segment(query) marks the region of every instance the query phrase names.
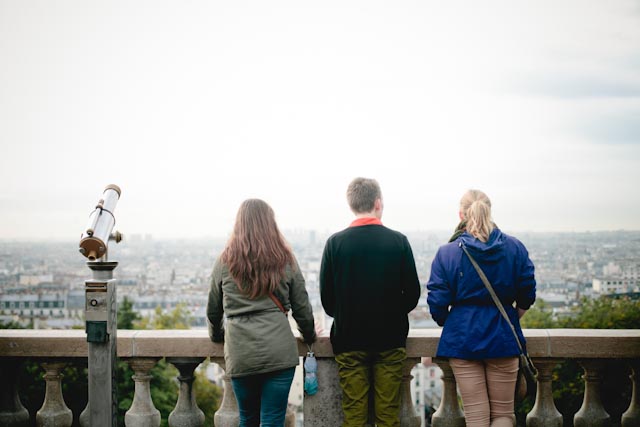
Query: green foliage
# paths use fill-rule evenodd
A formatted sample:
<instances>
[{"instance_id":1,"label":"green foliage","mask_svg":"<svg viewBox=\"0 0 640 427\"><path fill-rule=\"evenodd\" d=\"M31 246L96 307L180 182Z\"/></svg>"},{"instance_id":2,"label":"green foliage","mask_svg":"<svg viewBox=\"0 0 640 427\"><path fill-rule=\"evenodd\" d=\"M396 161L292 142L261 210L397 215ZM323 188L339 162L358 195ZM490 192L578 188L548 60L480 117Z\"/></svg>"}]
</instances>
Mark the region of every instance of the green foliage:
<instances>
[{"instance_id":1,"label":"green foliage","mask_svg":"<svg viewBox=\"0 0 640 427\"><path fill-rule=\"evenodd\" d=\"M553 318L552 307L542 299L538 299L533 307L530 308L520 322L523 328L538 329L546 329L555 327Z\"/></svg>"},{"instance_id":2,"label":"green foliage","mask_svg":"<svg viewBox=\"0 0 640 427\"><path fill-rule=\"evenodd\" d=\"M161 306L156 306L154 317L145 317L139 321L136 329L190 329L191 317L188 309L185 303L179 303L170 313L163 313Z\"/></svg>"},{"instance_id":3,"label":"green foliage","mask_svg":"<svg viewBox=\"0 0 640 427\"><path fill-rule=\"evenodd\" d=\"M179 388L176 379L178 372L174 366L168 363L163 359L157 363L155 367L150 372L153 378L151 382L151 397L154 404L161 414L161 427L167 427L168 417L175 407L178 397Z\"/></svg>"},{"instance_id":4,"label":"green foliage","mask_svg":"<svg viewBox=\"0 0 640 427\"><path fill-rule=\"evenodd\" d=\"M604 296L596 299L583 298L578 306L574 307L573 312L571 317L564 319L558 323L558 327L584 329L582 328L603 329L636 329L640 328L640 300L633 300L627 297L615 298Z\"/></svg>"},{"instance_id":5,"label":"green foliage","mask_svg":"<svg viewBox=\"0 0 640 427\"><path fill-rule=\"evenodd\" d=\"M194 384L194 392L197 404L204 413L205 415L205 426L214 426L214 416L216 411L219 407L222 397L222 389L218 386L207 379L205 371L209 362L208 360L203 363L201 370L197 370L196 372Z\"/></svg>"},{"instance_id":6,"label":"green foliage","mask_svg":"<svg viewBox=\"0 0 640 427\"><path fill-rule=\"evenodd\" d=\"M133 301L126 297L124 298L118 307L117 316L117 325L118 329L134 329L135 323L141 320L141 316L133 310Z\"/></svg>"},{"instance_id":7,"label":"green foliage","mask_svg":"<svg viewBox=\"0 0 640 427\"><path fill-rule=\"evenodd\" d=\"M0 321L0 329L24 329L24 327L18 322L14 321L10 321L6 322Z\"/></svg>"},{"instance_id":8,"label":"green foliage","mask_svg":"<svg viewBox=\"0 0 640 427\"><path fill-rule=\"evenodd\" d=\"M118 411L117 415L118 419L117 426L124 426L124 416L126 412L131 406L133 401L135 385L133 378L134 373L127 362L120 360L116 363L116 380L118 388L117 390L118 402Z\"/></svg>"}]
</instances>

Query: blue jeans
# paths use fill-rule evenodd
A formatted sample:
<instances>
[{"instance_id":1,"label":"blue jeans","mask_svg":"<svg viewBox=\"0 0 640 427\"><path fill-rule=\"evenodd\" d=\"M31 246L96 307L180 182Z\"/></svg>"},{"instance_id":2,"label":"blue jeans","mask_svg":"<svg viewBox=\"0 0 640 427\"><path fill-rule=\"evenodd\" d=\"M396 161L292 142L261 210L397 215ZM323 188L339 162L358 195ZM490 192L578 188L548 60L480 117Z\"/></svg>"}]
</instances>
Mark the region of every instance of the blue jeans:
<instances>
[{"instance_id":1,"label":"blue jeans","mask_svg":"<svg viewBox=\"0 0 640 427\"><path fill-rule=\"evenodd\" d=\"M289 393L296 368L292 368L266 373L231 379L233 389L238 403L240 423L238 427L283 427L284 425Z\"/></svg>"}]
</instances>

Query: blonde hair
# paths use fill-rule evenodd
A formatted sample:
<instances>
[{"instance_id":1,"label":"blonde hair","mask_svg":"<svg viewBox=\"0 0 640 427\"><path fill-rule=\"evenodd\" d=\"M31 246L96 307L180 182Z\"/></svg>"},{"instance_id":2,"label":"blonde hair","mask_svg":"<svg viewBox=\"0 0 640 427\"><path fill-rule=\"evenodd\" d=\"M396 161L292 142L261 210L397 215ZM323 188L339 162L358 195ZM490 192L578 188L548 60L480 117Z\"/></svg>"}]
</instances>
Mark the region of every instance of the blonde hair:
<instances>
[{"instance_id":1,"label":"blonde hair","mask_svg":"<svg viewBox=\"0 0 640 427\"><path fill-rule=\"evenodd\" d=\"M460 202L460 211L466 224L466 231L476 238L484 242L488 240L491 233L495 227L491 215L491 204L490 200L486 194L479 190L472 189L467 191L463 196Z\"/></svg>"},{"instance_id":2,"label":"blonde hair","mask_svg":"<svg viewBox=\"0 0 640 427\"><path fill-rule=\"evenodd\" d=\"M232 276L241 290L247 294L250 299L254 299L262 295L267 295L275 290L285 274L285 269L287 265L295 266L295 260L290 247L278 228L272 208L265 201L258 199L248 199L243 202L238 211L233 232L221 256L221 261L227 265Z\"/></svg>"}]
</instances>

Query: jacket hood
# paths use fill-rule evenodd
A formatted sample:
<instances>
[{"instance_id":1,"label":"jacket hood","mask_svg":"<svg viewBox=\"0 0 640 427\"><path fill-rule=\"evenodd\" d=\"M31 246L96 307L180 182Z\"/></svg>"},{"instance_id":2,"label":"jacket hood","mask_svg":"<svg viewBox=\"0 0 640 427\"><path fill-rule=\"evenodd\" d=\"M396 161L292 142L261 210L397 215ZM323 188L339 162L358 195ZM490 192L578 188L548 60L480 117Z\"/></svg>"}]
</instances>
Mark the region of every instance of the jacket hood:
<instances>
[{"instance_id":1,"label":"jacket hood","mask_svg":"<svg viewBox=\"0 0 640 427\"><path fill-rule=\"evenodd\" d=\"M467 232L464 232L459 239L461 244L465 246L473 257L479 261L481 260L487 262L495 262L502 258L502 256L505 244L505 238L502 232L496 227L491 233L487 242L483 242L473 236Z\"/></svg>"}]
</instances>

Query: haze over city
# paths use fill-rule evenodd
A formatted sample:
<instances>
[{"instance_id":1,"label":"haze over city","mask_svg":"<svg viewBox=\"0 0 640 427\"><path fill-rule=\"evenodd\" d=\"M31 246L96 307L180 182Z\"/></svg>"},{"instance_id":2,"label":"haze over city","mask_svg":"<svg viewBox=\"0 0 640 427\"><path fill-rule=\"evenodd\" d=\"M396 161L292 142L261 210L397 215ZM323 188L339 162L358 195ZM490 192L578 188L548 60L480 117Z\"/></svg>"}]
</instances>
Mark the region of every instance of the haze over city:
<instances>
[{"instance_id":1,"label":"haze over city","mask_svg":"<svg viewBox=\"0 0 640 427\"><path fill-rule=\"evenodd\" d=\"M345 188L354 176L374 177L380 182L385 200L384 224L399 230L451 230L456 224L459 198L467 188L481 188L492 198L495 222L506 231L640 230L640 72L640 1L541 1L519 4L504 1L468 2L367 1L308 3L285 1L230 3L159 1L125 2L0 0L0 239L78 239L106 184L120 185L123 194L116 210L116 228L126 233L170 237L225 236L231 229L240 201L260 196L273 206L282 229L336 230L347 226L352 217L345 200Z\"/></svg>"}]
</instances>

